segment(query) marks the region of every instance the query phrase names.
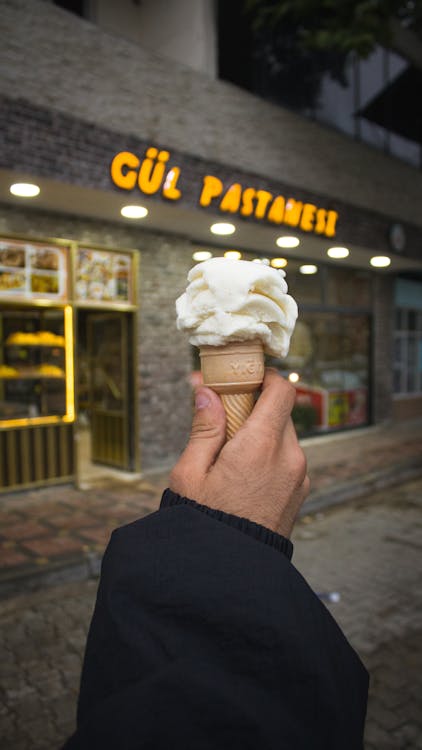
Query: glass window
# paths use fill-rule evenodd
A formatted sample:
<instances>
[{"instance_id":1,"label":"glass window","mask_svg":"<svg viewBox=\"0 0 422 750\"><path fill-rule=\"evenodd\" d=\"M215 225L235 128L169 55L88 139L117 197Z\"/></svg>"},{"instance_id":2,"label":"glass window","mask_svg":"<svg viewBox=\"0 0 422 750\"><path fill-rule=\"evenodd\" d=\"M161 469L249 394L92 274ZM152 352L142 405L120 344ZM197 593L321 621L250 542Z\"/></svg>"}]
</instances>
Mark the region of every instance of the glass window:
<instances>
[{"instance_id":1,"label":"glass window","mask_svg":"<svg viewBox=\"0 0 422 750\"><path fill-rule=\"evenodd\" d=\"M275 364L295 385L297 392L297 402L293 415L299 434L306 434L366 424L369 420L368 400L370 317L365 315L344 315L333 313L315 312L304 312L298 321L292 339L288 357L284 360L272 360L270 364Z\"/></svg>"},{"instance_id":2,"label":"glass window","mask_svg":"<svg viewBox=\"0 0 422 750\"><path fill-rule=\"evenodd\" d=\"M396 329L394 339L394 365L401 377L394 377L394 391L396 394L409 393L416 393L422 391L422 313L411 309L398 308L395 315L396 325Z\"/></svg>"},{"instance_id":3,"label":"glass window","mask_svg":"<svg viewBox=\"0 0 422 750\"><path fill-rule=\"evenodd\" d=\"M62 416L66 413L64 310L60 309L50 309L16 307L3 309L0 315L0 420Z\"/></svg>"}]
</instances>

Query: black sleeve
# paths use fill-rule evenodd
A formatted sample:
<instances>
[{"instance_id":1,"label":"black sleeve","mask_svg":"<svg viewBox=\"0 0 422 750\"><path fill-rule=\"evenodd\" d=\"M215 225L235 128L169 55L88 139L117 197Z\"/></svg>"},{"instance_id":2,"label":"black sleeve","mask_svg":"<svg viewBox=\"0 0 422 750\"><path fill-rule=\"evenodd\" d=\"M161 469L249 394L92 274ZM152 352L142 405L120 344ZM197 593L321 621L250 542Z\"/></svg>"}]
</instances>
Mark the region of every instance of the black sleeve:
<instances>
[{"instance_id":1,"label":"black sleeve","mask_svg":"<svg viewBox=\"0 0 422 750\"><path fill-rule=\"evenodd\" d=\"M65 745L66 750L110 749L123 750L332 750L362 750L368 683L367 672L329 613L280 549L231 524L189 504L175 501L139 521L114 532L104 557L98 595L88 638L80 690L77 731Z\"/></svg>"}]
</instances>

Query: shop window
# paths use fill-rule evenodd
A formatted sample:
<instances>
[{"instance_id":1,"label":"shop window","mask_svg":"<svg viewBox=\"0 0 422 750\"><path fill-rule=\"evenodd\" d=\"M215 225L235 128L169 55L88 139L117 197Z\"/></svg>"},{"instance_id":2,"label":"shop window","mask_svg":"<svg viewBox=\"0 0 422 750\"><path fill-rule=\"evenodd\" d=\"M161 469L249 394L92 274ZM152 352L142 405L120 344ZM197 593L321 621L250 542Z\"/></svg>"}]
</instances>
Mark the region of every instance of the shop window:
<instances>
[{"instance_id":1,"label":"shop window","mask_svg":"<svg viewBox=\"0 0 422 750\"><path fill-rule=\"evenodd\" d=\"M0 315L0 424L6 420L42 420L53 417L64 418L67 413L65 326L63 309L51 309L20 307L4 308Z\"/></svg>"},{"instance_id":2,"label":"shop window","mask_svg":"<svg viewBox=\"0 0 422 750\"><path fill-rule=\"evenodd\" d=\"M413 309L397 308L395 315L394 356L393 368L394 378L394 393L399 394L410 394L422 392L422 312Z\"/></svg>"},{"instance_id":3,"label":"shop window","mask_svg":"<svg viewBox=\"0 0 422 750\"><path fill-rule=\"evenodd\" d=\"M324 312L303 312L296 325L288 356L285 360L271 360L270 364L274 365L295 384L297 392L297 400L293 415L298 433L302 435L367 424L369 420L369 354L370 320L368 315L346 315Z\"/></svg>"}]
</instances>

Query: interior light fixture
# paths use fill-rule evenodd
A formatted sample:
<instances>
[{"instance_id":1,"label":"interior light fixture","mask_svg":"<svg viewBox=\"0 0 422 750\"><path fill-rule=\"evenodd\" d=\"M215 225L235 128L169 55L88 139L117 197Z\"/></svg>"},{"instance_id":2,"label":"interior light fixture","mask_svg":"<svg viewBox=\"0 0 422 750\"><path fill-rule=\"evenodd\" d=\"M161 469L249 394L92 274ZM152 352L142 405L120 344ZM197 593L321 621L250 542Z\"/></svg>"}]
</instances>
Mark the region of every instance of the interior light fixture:
<instances>
[{"instance_id":1,"label":"interior light fixture","mask_svg":"<svg viewBox=\"0 0 422 750\"><path fill-rule=\"evenodd\" d=\"M327 250L327 254L330 258L337 259L341 259L345 258L349 256L350 252L348 248L339 246L340 247L332 247Z\"/></svg>"},{"instance_id":2,"label":"interior light fixture","mask_svg":"<svg viewBox=\"0 0 422 750\"><path fill-rule=\"evenodd\" d=\"M288 263L287 259L279 257L275 258L272 258L270 263L272 267L279 269L286 267Z\"/></svg>"},{"instance_id":3,"label":"interior light fixture","mask_svg":"<svg viewBox=\"0 0 422 750\"><path fill-rule=\"evenodd\" d=\"M370 259L370 264L374 267L380 268L389 266L391 263L391 258L387 256L375 256Z\"/></svg>"},{"instance_id":4,"label":"interior light fixture","mask_svg":"<svg viewBox=\"0 0 422 750\"><path fill-rule=\"evenodd\" d=\"M299 267L299 270L301 274L308 275L316 274L318 270L317 266L312 264L304 264Z\"/></svg>"},{"instance_id":5,"label":"interior light fixture","mask_svg":"<svg viewBox=\"0 0 422 750\"><path fill-rule=\"evenodd\" d=\"M283 248L294 248L300 245L300 241L298 237L292 236L279 236L276 241L277 246Z\"/></svg>"},{"instance_id":6,"label":"interior light fixture","mask_svg":"<svg viewBox=\"0 0 422 750\"><path fill-rule=\"evenodd\" d=\"M238 260L242 258L242 253L236 250L226 250L228 251L224 252L224 257L229 259Z\"/></svg>"},{"instance_id":7,"label":"interior light fixture","mask_svg":"<svg viewBox=\"0 0 422 750\"><path fill-rule=\"evenodd\" d=\"M297 383L299 380L300 379L300 375L296 372L291 372L288 377L289 381L292 383Z\"/></svg>"},{"instance_id":8,"label":"interior light fixture","mask_svg":"<svg viewBox=\"0 0 422 750\"><path fill-rule=\"evenodd\" d=\"M37 196L40 192L40 188L38 185L31 183L14 183L9 188L11 193L16 196L21 197L33 197Z\"/></svg>"},{"instance_id":9,"label":"interior light fixture","mask_svg":"<svg viewBox=\"0 0 422 750\"><path fill-rule=\"evenodd\" d=\"M222 235L229 235L235 232L236 228L233 224L224 222L222 222L213 224L210 228L210 230L213 234Z\"/></svg>"},{"instance_id":10,"label":"interior light fixture","mask_svg":"<svg viewBox=\"0 0 422 750\"><path fill-rule=\"evenodd\" d=\"M142 206L136 205L127 205L121 208L121 215L127 218L134 219L138 219L146 217L148 213L148 209Z\"/></svg>"},{"instance_id":11,"label":"interior light fixture","mask_svg":"<svg viewBox=\"0 0 422 750\"><path fill-rule=\"evenodd\" d=\"M204 261L209 259L212 257L212 253L210 251L202 250L198 250L200 251L195 251L192 256L193 260L200 261Z\"/></svg>"}]
</instances>

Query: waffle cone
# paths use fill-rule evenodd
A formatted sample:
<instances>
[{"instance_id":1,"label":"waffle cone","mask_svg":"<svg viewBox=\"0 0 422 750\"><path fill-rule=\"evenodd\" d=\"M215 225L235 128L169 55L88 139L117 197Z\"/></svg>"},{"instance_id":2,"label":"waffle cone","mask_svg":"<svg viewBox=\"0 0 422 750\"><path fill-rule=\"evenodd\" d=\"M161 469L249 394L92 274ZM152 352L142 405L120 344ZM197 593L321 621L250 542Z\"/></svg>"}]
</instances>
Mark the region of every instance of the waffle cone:
<instances>
[{"instance_id":1,"label":"waffle cone","mask_svg":"<svg viewBox=\"0 0 422 750\"><path fill-rule=\"evenodd\" d=\"M244 342L235 342L222 346L200 346L201 367L204 384L220 394L226 412L227 424L226 436L229 440L249 416L253 408L254 402L254 393L261 386L264 374L264 361L263 346L261 340L253 340Z\"/></svg>"}]
</instances>

